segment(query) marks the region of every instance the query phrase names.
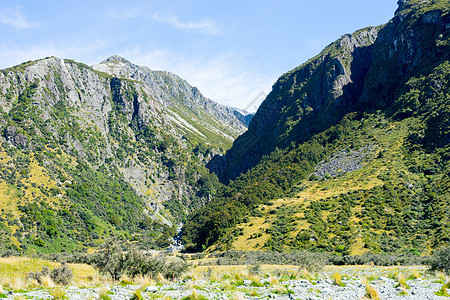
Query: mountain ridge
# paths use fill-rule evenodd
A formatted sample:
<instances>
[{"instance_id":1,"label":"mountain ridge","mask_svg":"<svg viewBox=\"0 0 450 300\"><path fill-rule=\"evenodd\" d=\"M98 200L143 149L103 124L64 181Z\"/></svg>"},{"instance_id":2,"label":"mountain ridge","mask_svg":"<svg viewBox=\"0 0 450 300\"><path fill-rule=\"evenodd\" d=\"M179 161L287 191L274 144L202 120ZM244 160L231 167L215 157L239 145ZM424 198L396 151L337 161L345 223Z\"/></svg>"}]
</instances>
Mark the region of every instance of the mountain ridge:
<instances>
[{"instance_id":1,"label":"mountain ridge","mask_svg":"<svg viewBox=\"0 0 450 300\"><path fill-rule=\"evenodd\" d=\"M182 222L189 211L207 202L219 184L203 165L214 154L225 150L245 126L234 114L234 110L214 103L176 75L158 75L167 81L163 87L160 82L150 81L151 86L142 81L123 76L118 77L71 60L49 57L0 70L1 145L0 152L4 161L0 171L1 215L0 238L5 244L1 247L43 252L80 249L98 246L102 240L110 236L124 235L150 247L160 247L168 244L168 238L174 234L172 224Z\"/></svg>"},{"instance_id":2,"label":"mountain ridge","mask_svg":"<svg viewBox=\"0 0 450 300\"><path fill-rule=\"evenodd\" d=\"M289 251L298 249L335 253L339 255L359 254L369 251L373 252L426 254L438 247L448 245L450 239L449 210L449 139L450 19L448 1L411 1L401 1L394 17L385 25L370 27L343 36L309 61L284 74L279 78L251 121L248 131L238 137L224 156L217 155L206 165L226 184L209 204L192 214L183 230L185 243L194 251L205 249L221 251L229 249Z\"/></svg>"}]
</instances>

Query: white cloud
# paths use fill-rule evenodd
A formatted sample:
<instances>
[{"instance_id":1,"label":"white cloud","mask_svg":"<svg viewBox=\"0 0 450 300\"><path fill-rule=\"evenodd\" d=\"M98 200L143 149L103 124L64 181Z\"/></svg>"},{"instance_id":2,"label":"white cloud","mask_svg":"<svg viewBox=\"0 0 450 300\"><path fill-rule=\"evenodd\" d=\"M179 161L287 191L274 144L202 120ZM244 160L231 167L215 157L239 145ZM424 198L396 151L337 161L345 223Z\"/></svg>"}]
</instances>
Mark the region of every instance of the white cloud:
<instances>
[{"instance_id":1,"label":"white cloud","mask_svg":"<svg viewBox=\"0 0 450 300\"><path fill-rule=\"evenodd\" d=\"M205 34L214 35L220 35L221 31L218 25L212 20L208 18L198 21L193 21L187 22L179 20L176 16L162 16L158 14L154 14L150 16L152 20L169 25L176 29L187 31L193 31Z\"/></svg>"},{"instance_id":2,"label":"white cloud","mask_svg":"<svg viewBox=\"0 0 450 300\"><path fill-rule=\"evenodd\" d=\"M73 59L88 64L97 63L96 59L102 59L96 53L99 49L103 49L107 47L108 43L101 40L97 40L94 42L86 43L86 41L79 40L75 40L70 44L59 44L51 41L41 42L37 45L24 46L9 42L0 43L0 68L6 68L14 66L26 61L39 59L51 56L54 56L62 59L67 58Z\"/></svg>"},{"instance_id":3,"label":"white cloud","mask_svg":"<svg viewBox=\"0 0 450 300\"><path fill-rule=\"evenodd\" d=\"M244 53L222 53L211 57L197 56L175 53L164 49L154 48L149 51L144 51L139 48L133 48L123 51L112 53L107 52L110 47L106 41L97 40L96 43L86 43L86 41L74 41L69 45L61 45L51 41L27 47L11 43L0 44L0 68L10 67L29 60L33 60L50 56L55 56L61 58L68 58L91 65L98 63L110 55L117 54L136 64L146 66L153 70L163 70L172 72L186 80L192 85L198 87L202 94L211 99L222 104L237 107L251 111L256 111L258 104L263 100L259 98L254 104L253 100L262 93L269 94L272 85L280 74L267 74L249 64L248 56Z\"/></svg>"},{"instance_id":4,"label":"white cloud","mask_svg":"<svg viewBox=\"0 0 450 300\"><path fill-rule=\"evenodd\" d=\"M0 23L10 26L12 26L15 28L20 30L25 29L32 28L38 26L38 24L37 23L33 23L27 20L26 19L22 11L22 8L18 6L8 9L4 9L0 14Z\"/></svg>"},{"instance_id":5,"label":"white cloud","mask_svg":"<svg viewBox=\"0 0 450 300\"><path fill-rule=\"evenodd\" d=\"M245 62L246 55L236 53L220 54L210 58L174 55L168 51L157 49L145 53L139 49L130 49L119 54L134 63L140 65L148 66L151 70L163 70L172 72L186 80L192 85L197 87L201 91L203 95L213 100L226 105L242 108L246 108L250 111L255 111L262 100L260 96L254 103L254 101L261 93L265 94L269 93L274 82L279 74L270 75L264 74L259 70L252 68Z\"/></svg>"}]
</instances>

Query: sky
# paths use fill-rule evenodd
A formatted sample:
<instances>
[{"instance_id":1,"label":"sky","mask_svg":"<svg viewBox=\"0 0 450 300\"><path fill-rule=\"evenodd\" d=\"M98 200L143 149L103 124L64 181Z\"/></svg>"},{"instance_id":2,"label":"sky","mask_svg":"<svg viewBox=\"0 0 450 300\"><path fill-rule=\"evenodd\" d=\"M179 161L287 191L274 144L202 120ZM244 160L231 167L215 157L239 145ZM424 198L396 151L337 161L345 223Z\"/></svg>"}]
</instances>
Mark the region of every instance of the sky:
<instances>
[{"instance_id":1,"label":"sky","mask_svg":"<svg viewBox=\"0 0 450 300\"><path fill-rule=\"evenodd\" d=\"M375 26L385 23L392 18L397 5L395 0L295 0L239 0L218 1L214 0L174 0L170 1L156 0L93 0L64 1L48 0L0 0L0 70L27 61L52 56L71 59L90 65L96 64L112 55L119 55L138 65L143 65L155 70L170 71L180 76L199 89L206 97L223 104L253 111L267 94L278 77L303 63L320 52L323 48L343 35L368 26Z\"/></svg>"}]
</instances>

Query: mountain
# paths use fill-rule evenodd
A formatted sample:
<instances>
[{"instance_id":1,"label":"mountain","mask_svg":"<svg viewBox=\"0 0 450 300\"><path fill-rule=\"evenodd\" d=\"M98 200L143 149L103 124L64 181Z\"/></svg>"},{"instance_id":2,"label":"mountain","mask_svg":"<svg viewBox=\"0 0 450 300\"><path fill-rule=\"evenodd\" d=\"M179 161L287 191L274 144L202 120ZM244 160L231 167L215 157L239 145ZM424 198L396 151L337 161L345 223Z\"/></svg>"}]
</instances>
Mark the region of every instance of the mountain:
<instances>
[{"instance_id":1,"label":"mountain","mask_svg":"<svg viewBox=\"0 0 450 300\"><path fill-rule=\"evenodd\" d=\"M285 251L292 249L333 252L339 254L359 254L367 251L393 253L428 253L435 248L450 243L450 182L449 178L450 108L449 90L450 20L448 0L427 1L402 0L392 20L384 25L362 29L352 34L347 34L325 48L320 54L280 77L250 122L248 130L237 138L225 155L216 155L207 166L225 184L210 203L191 215L183 230L185 243L195 250L209 248L219 250L234 248L247 250L262 249Z\"/></svg>"},{"instance_id":2,"label":"mountain","mask_svg":"<svg viewBox=\"0 0 450 300\"><path fill-rule=\"evenodd\" d=\"M147 247L165 247L177 226L171 226L183 221L189 212L209 201L220 183L203 165L215 154L220 153L230 147L233 139L246 129L245 112L218 104L204 97L198 90L176 75L137 66L118 56L113 56L93 67L72 61L51 57L26 63L0 71L0 157L2 161L0 172L0 231L1 249L44 252L69 251L95 247L110 236L121 236L138 241Z\"/></svg>"}]
</instances>

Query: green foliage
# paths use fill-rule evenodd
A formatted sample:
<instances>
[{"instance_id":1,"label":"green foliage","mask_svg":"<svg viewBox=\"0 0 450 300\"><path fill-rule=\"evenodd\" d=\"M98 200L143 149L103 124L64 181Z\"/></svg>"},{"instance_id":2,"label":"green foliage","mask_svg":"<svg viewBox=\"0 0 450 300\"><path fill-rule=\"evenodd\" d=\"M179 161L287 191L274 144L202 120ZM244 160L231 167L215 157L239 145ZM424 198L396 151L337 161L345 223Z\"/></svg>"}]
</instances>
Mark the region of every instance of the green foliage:
<instances>
[{"instance_id":1,"label":"green foliage","mask_svg":"<svg viewBox=\"0 0 450 300\"><path fill-rule=\"evenodd\" d=\"M73 271L64 263L61 264L61 265L50 272L50 276L54 283L61 285L67 285L70 283L73 276Z\"/></svg>"},{"instance_id":2,"label":"green foliage","mask_svg":"<svg viewBox=\"0 0 450 300\"><path fill-rule=\"evenodd\" d=\"M216 198L206 207L192 214L184 228L184 240L186 244L193 243L196 249L201 249L201 245L210 246L224 235L227 229L237 224L258 205L282 196L290 191L299 181L307 178L307 174L311 173L315 165L348 134L353 130L356 123L351 121L352 115L341 123L314 137L309 141L292 149L288 148L283 150L277 149L263 159L259 164L219 191Z\"/></svg>"},{"instance_id":3,"label":"green foliage","mask_svg":"<svg viewBox=\"0 0 450 300\"><path fill-rule=\"evenodd\" d=\"M40 272L32 272L28 273L27 277L30 279L36 280L41 285L43 281L43 277L48 276L53 280L53 282L59 285L69 285L73 276L73 271L68 267L66 263L62 263L61 266L57 267L52 270L51 270L46 266L44 266Z\"/></svg>"},{"instance_id":4,"label":"green foliage","mask_svg":"<svg viewBox=\"0 0 450 300\"><path fill-rule=\"evenodd\" d=\"M391 165L386 165L387 171L380 169L379 179L383 184L366 190L346 191L334 197L314 201L304 210L305 219L310 226L293 237L287 234L295 228L294 222L286 212L271 211L276 217L267 233L271 235L264 247L278 252L293 249L333 252L344 256L349 254L358 237L362 237L365 249L386 253L412 253L417 254L450 243L449 216L449 178L450 110L449 79L450 73L448 36L444 24L449 12L445 1L419 2L402 3L402 17L397 16L384 27L363 29L352 36L364 40L364 47L355 46L351 53L341 45L346 36L327 47L322 53L301 66L281 76L253 119L248 132L239 137L227 155L227 166L217 171L224 182L249 168L249 170L220 190L210 204L192 214L184 228L184 239L192 250L201 250L217 243L217 249L228 249L236 236L234 227L254 212L255 207L275 199L294 195L293 190L307 178L318 180L317 176L311 174L318 162L334 153L358 146L365 146L376 143L380 150L378 158L381 162L391 160ZM336 87L330 84L340 73L351 74L352 82L342 88L342 95L335 99ZM392 133L398 121L409 126L407 138L403 132ZM400 154L393 159L391 151L384 150L393 144L400 144ZM370 31L379 31L375 43L370 42ZM386 120L374 126L373 118L380 118ZM324 180L332 179L325 174ZM404 40L405 32L410 36Z\"/></svg>"},{"instance_id":5,"label":"green foliage","mask_svg":"<svg viewBox=\"0 0 450 300\"><path fill-rule=\"evenodd\" d=\"M205 296L201 295L199 295L195 293L196 294L192 294L188 296L182 298L182 300L207 300L207 298Z\"/></svg>"},{"instance_id":6,"label":"green foliage","mask_svg":"<svg viewBox=\"0 0 450 300\"><path fill-rule=\"evenodd\" d=\"M131 276L145 275L156 276L157 274L161 274L165 276L174 278L180 276L187 268L187 264L184 260L168 261L167 262L165 256L156 256L151 254L147 254L133 246L129 246L127 251L123 251L120 243L116 240L110 238L102 247L102 249L97 256L92 258L90 262L103 273L109 275L116 280L118 279L124 274Z\"/></svg>"},{"instance_id":7,"label":"green foliage","mask_svg":"<svg viewBox=\"0 0 450 300\"><path fill-rule=\"evenodd\" d=\"M431 270L436 271L442 271L450 275L450 247L445 247L440 249L436 250L431 260L430 266Z\"/></svg>"}]
</instances>

